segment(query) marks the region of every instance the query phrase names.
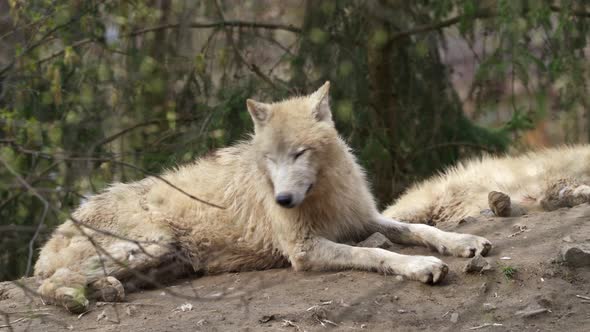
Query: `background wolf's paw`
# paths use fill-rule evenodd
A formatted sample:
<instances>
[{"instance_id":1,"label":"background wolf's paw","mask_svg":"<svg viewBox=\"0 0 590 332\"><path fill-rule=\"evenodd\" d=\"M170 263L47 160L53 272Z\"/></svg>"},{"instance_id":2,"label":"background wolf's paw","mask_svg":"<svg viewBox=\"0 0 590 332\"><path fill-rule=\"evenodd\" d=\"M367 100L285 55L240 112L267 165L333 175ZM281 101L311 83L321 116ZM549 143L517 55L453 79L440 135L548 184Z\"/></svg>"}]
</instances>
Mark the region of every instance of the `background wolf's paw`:
<instances>
[{"instance_id":1,"label":"background wolf's paw","mask_svg":"<svg viewBox=\"0 0 590 332\"><path fill-rule=\"evenodd\" d=\"M490 241L482 237L470 234L448 233L444 240L444 244L439 248L439 252L443 254L450 254L459 257L472 257L478 254L485 256L491 251L492 245Z\"/></svg>"},{"instance_id":2,"label":"background wolf's paw","mask_svg":"<svg viewBox=\"0 0 590 332\"><path fill-rule=\"evenodd\" d=\"M110 302L122 302L125 298L125 291L123 286L121 282L116 278L111 276L107 276L98 280L94 282L90 285L91 291L91 298L95 298L101 301Z\"/></svg>"},{"instance_id":3,"label":"background wolf's paw","mask_svg":"<svg viewBox=\"0 0 590 332\"><path fill-rule=\"evenodd\" d=\"M576 206L585 203L590 203L590 186L586 185L580 185L573 190L572 195L572 201L571 205Z\"/></svg>"},{"instance_id":4,"label":"background wolf's paw","mask_svg":"<svg viewBox=\"0 0 590 332\"><path fill-rule=\"evenodd\" d=\"M491 191L488 195L488 204L490 208L496 216L503 217L509 217L511 214L511 200L509 196L501 192L495 191Z\"/></svg>"},{"instance_id":5,"label":"background wolf's paw","mask_svg":"<svg viewBox=\"0 0 590 332\"><path fill-rule=\"evenodd\" d=\"M403 274L406 277L410 279L419 281L430 284L435 284L443 280L448 272L448 266L438 258L430 256L411 256L408 264Z\"/></svg>"},{"instance_id":6,"label":"background wolf's paw","mask_svg":"<svg viewBox=\"0 0 590 332\"><path fill-rule=\"evenodd\" d=\"M85 295L85 290L81 287L79 288L61 287L56 290L56 294L55 298L57 303L58 303L67 309L70 313L78 314L86 311L88 307L89 303Z\"/></svg>"}]
</instances>

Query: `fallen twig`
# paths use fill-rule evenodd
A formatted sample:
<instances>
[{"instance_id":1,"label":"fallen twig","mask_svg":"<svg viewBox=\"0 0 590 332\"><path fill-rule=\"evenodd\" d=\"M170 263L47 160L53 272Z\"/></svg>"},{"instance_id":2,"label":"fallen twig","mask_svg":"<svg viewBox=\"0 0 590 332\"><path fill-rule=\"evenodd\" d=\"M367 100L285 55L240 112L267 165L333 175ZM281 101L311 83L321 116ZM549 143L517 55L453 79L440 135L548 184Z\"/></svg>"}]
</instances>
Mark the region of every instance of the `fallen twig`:
<instances>
[{"instance_id":1,"label":"fallen twig","mask_svg":"<svg viewBox=\"0 0 590 332\"><path fill-rule=\"evenodd\" d=\"M42 308L38 309L34 309L19 311L9 312L5 312L10 315L19 314L28 314L40 311L44 311L51 310L48 308Z\"/></svg>"},{"instance_id":2,"label":"fallen twig","mask_svg":"<svg viewBox=\"0 0 590 332\"><path fill-rule=\"evenodd\" d=\"M325 328L325 324L323 323L327 323L330 324L334 326L338 326L338 324L334 322L327 319L319 319L320 322Z\"/></svg>"},{"instance_id":3,"label":"fallen twig","mask_svg":"<svg viewBox=\"0 0 590 332\"><path fill-rule=\"evenodd\" d=\"M314 305L310 307L307 309L306 310L306 311L310 311L315 309L321 306L329 305L333 303L333 302L331 299L330 301L326 301L322 302L318 305Z\"/></svg>"},{"instance_id":4,"label":"fallen twig","mask_svg":"<svg viewBox=\"0 0 590 332\"><path fill-rule=\"evenodd\" d=\"M519 230L516 232L508 236L510 237L514 237L518 235L527 231L528 231L528 230L527 226L526 226L522 225L524 226L519 226Z\"/></svg>"},{"instance_id":5,"label":"fallen twig","mask_svg":"<svg viewBox=\"0 0 590 332\"><path fill-rule=\"evenodd\" d=\"M288 327L294 327L298 330L296 331L304 332L298 325L294 324L294 322L289 320L283 319L283 326Z\"/></svg>"},{"instance_id":6,"label":"fallen twig","mask_svg":"<svg viewBox=\"0 0 590 332\"><path fill-rule=\"evenodd\" d=\"M576 297L586 300L590 300L590 297L580 295L576 295Z\"/></svg>"},{"instance_id":7,"label":"fallen twig","mask_svg":"<svg viewBox=\"0 0 590 332\"><path fill-rule=\"evenodd\" d=\"M0 325L0 328L12 328L12 324L14 324L22 321L26 319L28 319L28 317L22 317L20 318L15 320L4 325Z\"/></svg>"},{"instance_id":8,"label":"fallen twig","mask_svg":"<svg viewBox=\"0 0 590 332\"><path fill-rule=\"evenodd\" d=\"M88 310L84 312L83 312L76 317L79 319L80 319L85 315L90 312L94 310L95 309L90 309Z\"/></svg>"},{"instance_id":9,"label":"fallen twig","mask_svg":"<svg viewBox=\"0 0 590 332\"><path fill-rule=\"evenodd\" d=\"M500 323L484 323L484 324L477 326L469 328L469 330L475 330L484 328L489 327L500 327L504 325Z\"/></svg>"},{"instance_id":10,"label":"fallen twig","mask_svg":"<svg viewBox=\"0 0 590 332\"><path fill-rule=\"evenodd\" d=\"M525 310L517 311L515 314L515 315L523 317L529 317L543 313L547 312L551 312L552 311L546 308L539 308L537 309L529 310Z\"/></svg>"}]
</instances>

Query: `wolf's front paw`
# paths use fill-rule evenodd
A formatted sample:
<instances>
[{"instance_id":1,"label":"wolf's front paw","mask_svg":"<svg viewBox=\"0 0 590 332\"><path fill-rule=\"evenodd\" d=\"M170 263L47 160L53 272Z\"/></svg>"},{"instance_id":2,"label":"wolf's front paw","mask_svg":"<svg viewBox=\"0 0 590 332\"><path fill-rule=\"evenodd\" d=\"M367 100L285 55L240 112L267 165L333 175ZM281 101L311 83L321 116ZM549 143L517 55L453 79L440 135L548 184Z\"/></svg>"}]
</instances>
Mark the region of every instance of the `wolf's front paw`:
<instances>
[{"instance_id":1,"label":"wolf's front paw","mask_svg":"<svg viewBox=\"0 0 590 332\"><path fill-rule=\"evenodd\" d=\"M442 245L438 247L438 251L443 254L448 254L459 257L472 257L478 254L485 256L491 251L492 245L490 241L482 237L470 234L448 233L444 237Z\"/></svg>"},{"instance_id":2,"label":"wolf's front paw","mask_svg":"<svg viewBox=\"0 0 590 332\"><path fill-rule=\"evenodd\" d=\"M430 284L435 284L443 280L448 272L448 266L438 258L430 256L411 256L409 261L402 274L409 279L415 280Z\"/></svg>"}]
</instances>

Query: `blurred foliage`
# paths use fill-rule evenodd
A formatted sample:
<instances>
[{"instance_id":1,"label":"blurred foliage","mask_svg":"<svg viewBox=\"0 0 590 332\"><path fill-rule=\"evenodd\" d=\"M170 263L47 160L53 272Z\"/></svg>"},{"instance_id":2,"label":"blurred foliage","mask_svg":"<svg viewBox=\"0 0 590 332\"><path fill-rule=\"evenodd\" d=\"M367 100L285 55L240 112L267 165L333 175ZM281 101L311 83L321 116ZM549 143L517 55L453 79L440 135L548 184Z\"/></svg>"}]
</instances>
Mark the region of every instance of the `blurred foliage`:
<instances>
[{"instance_id":1,"label":"blurred foliage","mask_svg":"<svg viewBox=\"0 0 590 332\"><path fill-rule=\"evenodd\" d=\"M338 129L364 165L381 206L388 203L413 182L430 175L461 158L483 152L503 152L518 133L531 127L548 107L543 92L536 97L535 108L513 101L512 117L500 128L479 127L465 116L461 100L451 82L449 66L441 60L441 51L448 47L444 28L455 28L460 38L472 43L485 34L495 47L478 64L471 92L479 112L494 112L498 82L515 81L538 92L557 85L559 108L568 110L587 105L585 51L590 13L583 1L474 1L470 0L370 1L286 1L280 5L272 1L217 1L161 1L0 0L0 6L9 7L11 23L0 26L0 42L11 47L0 61L0 280L18 277L26 271L30 240L37 249L50 229L62 221L87 196L97 192L113 181L131 181L193 159L243 138L253 128L244 106L246 98L254 96L264 102L314 90L326 80L332 81L332 106ZM23 180L51 205L46 217L42 219L44 206ZM40 237L35 235L41 222Z\"/></svg>"}]
</instances>

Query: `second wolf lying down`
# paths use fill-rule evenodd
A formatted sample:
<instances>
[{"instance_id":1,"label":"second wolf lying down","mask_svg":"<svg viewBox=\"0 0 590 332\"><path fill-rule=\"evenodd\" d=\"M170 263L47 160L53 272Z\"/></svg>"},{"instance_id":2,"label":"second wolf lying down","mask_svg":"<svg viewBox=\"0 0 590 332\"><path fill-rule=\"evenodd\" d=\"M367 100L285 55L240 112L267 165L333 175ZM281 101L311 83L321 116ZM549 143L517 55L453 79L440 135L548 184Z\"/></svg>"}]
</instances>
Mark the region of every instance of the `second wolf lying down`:
<instances>
[{"instance_id":1,"label":"second wolf lying down","mask_svg":"<svg viewBox=\"0 0 590 332\"><path fill-rule=\"evenodd\" d=\"M251 139L166 173L160 178L149 178L131 184L116 184L79 207L70 220L61 225L42 249L35 267L35 275L43 279L39 292L45 299L62 305L72 312L84 311L88 304L87 295L93 292L100 299L110 301L124 299L122 281L166 268L174 261L191 272L212 273L273 268L290 263L295 270L365 269L400 275L427 283L436 283L445 277L448 268L440 259L429 256L407 256L381 249L354 247L341 243L362 240L377 230L395 242L428 246L441 253L464 257L487 253L491 248L490 242L479 236L446 232L427 225L405 224L382 216L377 209L361 168L345 143L337 134L331 115L328 99L329 82L311 95L268 104L247 100L247 107L255 125L255 132ZM224 207L214 207L197 201L194 196ZM182 271L176 267L168 272Z\"/></svg>"},{"instance_id":2,"label":"second wolf lying down","mask_svg":"<svg viewBox=\"0 0 590 332\"><path fill-rule=\"evenodd\" d=\"M563 207L569 207L590 202L590 144L556 148L533 152L516 157L486 157L465 162L448 169L445 173L418 184L411 188L392 205L382 213L386 216L409 222L436 224L448 221L455 221L487 211L488 205L496 215L503 217L522 215L528 211L543 210L551 211Z\"/></svg>"}]
</instances>

